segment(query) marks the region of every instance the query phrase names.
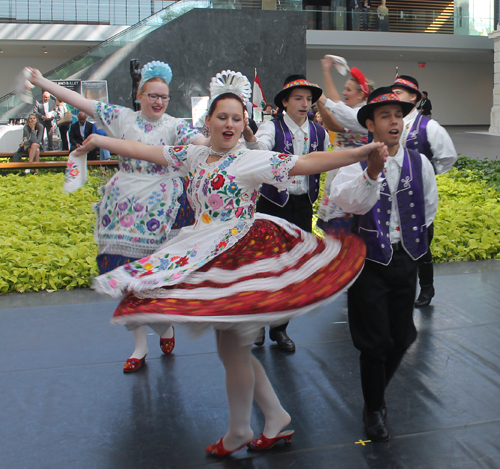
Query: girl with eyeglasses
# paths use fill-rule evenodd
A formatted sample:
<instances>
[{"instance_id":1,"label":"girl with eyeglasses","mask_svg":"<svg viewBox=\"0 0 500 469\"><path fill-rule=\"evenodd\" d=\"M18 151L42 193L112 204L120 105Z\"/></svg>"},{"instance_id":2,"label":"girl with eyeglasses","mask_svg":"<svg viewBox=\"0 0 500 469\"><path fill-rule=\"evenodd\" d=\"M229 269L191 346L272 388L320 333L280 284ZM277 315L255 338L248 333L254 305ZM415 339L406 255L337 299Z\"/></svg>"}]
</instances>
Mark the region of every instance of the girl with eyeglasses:
<instances>
[{"instance_id":1,"label":"girl with eyeglasses","mask_svg":"<svg viewBox=\"0 0 500 469\"><path fill-rule=\"evenodd\" d=\"M193 223L193 214L184 192L185 178L178 177L171 169L160 165L128 158L119 157L119 170L102 189L102 199L93 206L96 216L95 237L99 251L97 258L99 273L103 274L117 267L153 254L166 241L176 236L180 228ZM141 72L142 76L136 96L142 110L136 111L120 106L86 99L79 94L58 85L43 77L39 70L31 68L32 76L30 81L92 117L98 126L110 137L138 141L152 145L172 145L205 144L207 140L192 126L183 119L175 118L165 113L170 98L169 87L172 77L170 66L162 62L154 61L145 65ZM129 323L125 326L134 333L136 347L122 369L127 373L137 371L143 364L148 353L147 336L147 326ZM164 354L170 354L175 346L174 330L170 324L150 324L154 331L160 335L160 347Z\"/></svg>"}]
</instances>

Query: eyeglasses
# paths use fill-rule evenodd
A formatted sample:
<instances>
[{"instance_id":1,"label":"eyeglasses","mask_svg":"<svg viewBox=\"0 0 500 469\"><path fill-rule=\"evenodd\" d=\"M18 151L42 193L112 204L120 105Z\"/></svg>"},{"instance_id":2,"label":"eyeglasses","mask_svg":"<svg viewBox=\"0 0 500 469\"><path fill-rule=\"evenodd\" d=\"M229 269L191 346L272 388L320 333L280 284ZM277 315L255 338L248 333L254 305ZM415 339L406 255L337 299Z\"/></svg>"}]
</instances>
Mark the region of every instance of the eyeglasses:
<instances>
[{"instance_id":1,"label":"eyeglasses","mask_svg":"<svg viewBox=\"0 0 500 469\"><path fill-rule=\"evenodd\" d=\"M148 96L148 97L152 102L156 102L159 98L160 99L164 102L169 102L170 98L171 97L167 95L163 95L144 93L140 93L143 95Z\"/></svg>"}]
</instances>

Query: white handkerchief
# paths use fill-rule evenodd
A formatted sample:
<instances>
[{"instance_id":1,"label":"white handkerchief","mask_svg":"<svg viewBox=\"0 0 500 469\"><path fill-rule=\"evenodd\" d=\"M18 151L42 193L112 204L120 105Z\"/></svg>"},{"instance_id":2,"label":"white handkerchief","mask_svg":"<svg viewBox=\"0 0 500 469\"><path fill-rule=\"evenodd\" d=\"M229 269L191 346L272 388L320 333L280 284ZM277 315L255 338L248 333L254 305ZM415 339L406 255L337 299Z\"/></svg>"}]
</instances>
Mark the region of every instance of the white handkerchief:
<instances>
[{"instance_id":1,"label":"white handkerchief","mask_svg":"<svg viewBox=\"0 0 500 469\"><path fill-rule=\"evenodd\" d=\"M65 173L65 179L63 187L63 192L70 193L75 191L83 186L87 180L88 177L87 172L87 153L77 156L76 157L75 152L71 152L68 159L67 163L67 167Z\"/></svg>"},{"instance_id":2,"label":"white handkerchief","mask_svg":"<svg viewBox=\"0 0 500 469\"><path fill-rule=\"evenodd\" d=\"M333 55L325 55L325 58L329 58L333 63L336 69L341 75L346 76L350 69L348 65L346 60L342 57Z\"/></svg>"},{"instance_id":3,"label":"white handkerchief","mask_svg":"<svg viewBox=\"0 0 500 469\"><path fill-rule=\"evenodd\" d=\"M31 90L35 87L28 80L32 75L30 70L25 67L16 77L14 83L15 93L23 102L33 104L33 96Z\"/></svg>"}]
</instances>

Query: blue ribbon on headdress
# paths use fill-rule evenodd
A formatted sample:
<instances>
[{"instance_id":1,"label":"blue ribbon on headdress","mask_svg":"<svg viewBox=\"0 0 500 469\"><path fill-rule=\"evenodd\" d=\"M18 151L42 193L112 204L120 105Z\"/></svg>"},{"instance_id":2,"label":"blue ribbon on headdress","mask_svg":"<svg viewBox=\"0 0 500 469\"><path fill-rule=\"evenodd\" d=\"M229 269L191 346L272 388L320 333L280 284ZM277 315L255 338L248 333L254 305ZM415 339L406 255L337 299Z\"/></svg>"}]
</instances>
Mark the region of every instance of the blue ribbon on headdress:
<instances>
[{"instance_id":1,"label":"blue ribbon on headdress","mask_svg":"<svg viewBox=\"0 0 500 469\"><path fill-rule=\"evenodd\" d=\"M139 92L146 82L156 77L160 78L165 81L167 85L171 83L172 77L172 71L169 65L163 62L157 61L153 61L148 63L142 68L141 73L141 80L139 84Z\"/></svg>"}]
</instances>

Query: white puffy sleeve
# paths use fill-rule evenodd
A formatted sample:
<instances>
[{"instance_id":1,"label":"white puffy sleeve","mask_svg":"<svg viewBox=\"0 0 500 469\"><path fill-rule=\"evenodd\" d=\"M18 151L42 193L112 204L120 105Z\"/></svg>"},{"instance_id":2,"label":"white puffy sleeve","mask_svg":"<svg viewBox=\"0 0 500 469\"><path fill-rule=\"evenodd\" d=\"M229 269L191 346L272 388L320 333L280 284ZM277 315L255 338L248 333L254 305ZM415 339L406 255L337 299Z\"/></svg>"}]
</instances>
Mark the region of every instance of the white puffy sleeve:
<instances>
[{"instance_id":1,"label":"white puffy sleeve","mask_svg":"<svg viewBox=\"0 0 500 469\"><path fill-rule=\"evenodd\" d=\"M192 143L195 139L202 135L192 124L183 119L178 118L180 119L176 119L176 138L175 145L188 145Z\"/></svg>"},{"instance_id":2,"label":"white puffy sleeve","mask_svg":"<svg viewBox=\"0 0 500 469\"><path fill-rule=\"evenodd\" d=\"M256 149L265 150L273 150L275 143L275 127L272 121L268 121L260 126L255 136L257 138L257 142L248 148Z\"/></svg>"},{"instance_id":3,"label":"white puffy sleeve","mask_svg":"<svg viewBox=\"0 0 500 469\"><path fill-rule=\"evenodd\" d=\"M96 101L92 101L93 109L93 117L96 123L97 127L105 131L107 136L118 138L122 138L122 133L120 130L120 123L124 116L135 112L130 109L125 107Z\"/></svg>"},{"instance_id":4,"label":"white puffy sleeve","mask_svg":"<svg viewBox=\"0 0 500 469\"><path fill-rule=\"evenodd\" d=\"M338 173L331 183L330 190L330 200L344 211L348 213L352 213L362 215L368 212L375 204L379 200L380 182L380 178L377 180L373 180L369 177L366 168L364 171L359 162L339 169Z\"/></svg>"},{"instance_id":5,"label":"white puffy sleeve","mask_svg":"<svg viewBox=\"0 0 500 469\"><path fill-rule=\"evenodd\" d=\"M163 155L167 163L168 167L172 170L172 174L175 176L183 177L187 176L190 167L195 157L194 146L164 146L163 151Z\"/></svg>"},{"instance_id":6,"label":"white puffy sleeve","mask_svg":"<svg viewBox=\"0 0 500 469\"><path fill-rule=\"evenodd\" d=\"M276 152L257 150L247 150L244 155L241 155L237 168L238 179L244 184L250 187L258 188L263 182L274 186L279 190L285 190L289 182L288 172L295 166L299 156L291 155Z\"/></svg>"},{"instance_id":7,"label":"white puffy sleeve","mask_svg":"<svg viewBox=\"0 0 500 469\"><path fill-rule=\"evenodd\" d=\"M428 139L433 155L433 163L436 169L436 174L443 174L449 171L456 161L458 156L452 140L447 131L440 125L436 121L431 119L428 123L427 128L427 133Z\"/></svg>"},{"instance_id":8,"label":"white puffy sleeve","mask_svg":"<svg viewBox=\"0 0 500 469\"><path fill-rule=\"evenodd\" d=\"M334 102L328 98L325 106L332 114L336 121L346 129L350 130L352 132L358 133L362 135L368 135L368 130L362 126L357 119L357 115L360 107L352 108L346 105L343 101Z\"/></svg>"}]
</instances>

